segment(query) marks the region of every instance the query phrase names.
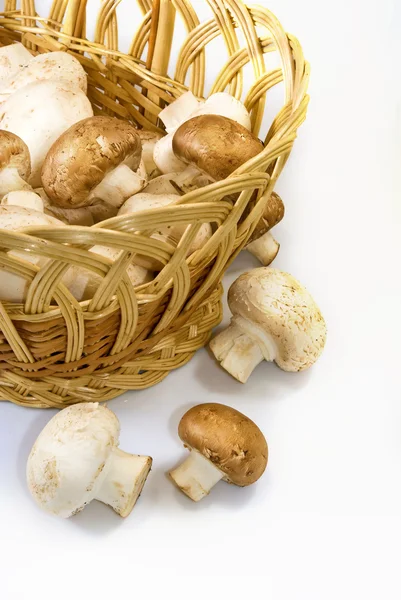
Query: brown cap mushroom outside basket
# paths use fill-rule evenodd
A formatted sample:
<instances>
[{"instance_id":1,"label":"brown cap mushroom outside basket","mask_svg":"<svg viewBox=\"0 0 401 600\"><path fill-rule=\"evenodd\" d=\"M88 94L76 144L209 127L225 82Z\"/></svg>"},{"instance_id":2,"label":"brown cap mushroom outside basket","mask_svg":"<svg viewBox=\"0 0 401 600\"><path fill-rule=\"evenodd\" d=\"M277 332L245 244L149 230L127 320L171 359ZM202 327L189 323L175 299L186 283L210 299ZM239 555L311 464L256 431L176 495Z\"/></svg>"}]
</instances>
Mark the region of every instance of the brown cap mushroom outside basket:
<instances>
[{"instance_id":1,"label":"brown cap mushroom outside basket","mask_svg":"<svg viewBox=\"0 0 401 600\"><path fill-rule=\"evenodd\" d=\"M198 501L205 497L219 480L223 479L227 482L243 487L250 485L257 481L266 469L268 457L268 449L265 437L253 421L238 411L228 406L216 403L206 403L194 407L185 413L179 424L178 433L185 446L190 450L190 456L176 468L168 473L178 488L193 500Z\"/></svg>"},{"instance_id":2,"label":"brown cap mushroom outside basket","mask_svg":"<svg viewBox=\"0 0 401 600\"><path fill-rule=\"evenodd\" d=\"M26 189L31 190L30 186L27 182L30 176L31 168L30 154L27 146L20 137L8 131L0 130L0 198L12 191L17 191Z\"/></svg>"},{"instance_id":3,"label":"brown cap mushroom outside basket","mask_svg":"<svg viewBox=\"0 0 401 600\"><path fill-rule=\"evenodd\" d=\"M263 214L251 236L245 248L252 254L265 266L270 265L278 254L280 245L269 231L282 220L284 216L285 208L282 200L278 194L272 192L268 200Z\"/></svg>"},{"instance_id":4,"label":"brown cap mushroom outside basket","mask_svg":"<svg viewBox=\"0 0 401 600\"><path fill-rule=\"evenodd\" d=\"M45 192L53 204L65 208L84 207L102 200L118 208L127 198L141 190L140 178L134 171L140 166L141 156L141 141L135 128L126 121L106 116L95 116L83 120L70 127L51 147L44 162L42 172L42 181Z\"/></svg>"}]
</instances>

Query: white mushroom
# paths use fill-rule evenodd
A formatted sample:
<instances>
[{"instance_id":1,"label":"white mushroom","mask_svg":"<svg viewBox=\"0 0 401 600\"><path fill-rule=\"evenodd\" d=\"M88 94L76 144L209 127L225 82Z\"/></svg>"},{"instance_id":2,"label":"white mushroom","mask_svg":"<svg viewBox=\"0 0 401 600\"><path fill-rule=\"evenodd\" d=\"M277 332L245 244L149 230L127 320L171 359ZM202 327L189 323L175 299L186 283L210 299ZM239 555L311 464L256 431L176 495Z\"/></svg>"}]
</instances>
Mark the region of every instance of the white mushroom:
<instances>
[{"instance_id":1,"label":"white mushroom","mask_svg":"<svg viewBox=\"0 0 401 600\"><path fill-rule=\"evenodd\" d=\"M103 278L92 271L79 267L73 266L68 270L63 279L63 283L77 300L80 301L93 298L94 295L102 281ZM127 269L128 276L133 286L137 287L152 280L154 274L149 270L137 264L131 263ZM117 260L121 253L121 251L115 248L96 245L91 248L90 251L106 258L113 262Z\"/></svg>"},{"instance_id":2,"label":"white mushroom","mask_svg":"<svg viewBox=\"0 0 401 600\"><path fill-rule=\"evenodd\" d=\"M32 191L26 190L21 190L19 191L14 191L10 192L3 197L1 201L1 205L10 206L21 206L28 209L32 209L44 213L44 205L42 200L40 196Z\"/></svg>"},{"instance_id":3,"label":"white mushroom","mask_svg":"<svg viewBox=\"0 0 401 600\"><path fill-rule=\"evenodd\" d=\"M0 118L0 129L9 131L20 137L27 145L30 153L32 170L29 182L33 187L41 187L41 181L40 172L47 153L52 145L62 133L75 123L93 114L93 111L87 96L78 88L49 80L32 83L18 90L1 105Z\"/></svg>"},{"instance_id":4,"label":"white mushroom","mask_svg":"<svg viewBox=\"0 0 401 600\"><path fill-rule=\"evenodd\" d=\"M9 192L21 190L32 190L27 181L30 176L31 170L30 154L27 146L21 138L11 132L0 130L0 199Z\"/></svg>"},{"instance_id":5,"label":"white mushroom","mask_svg":"<svg viewBox=\"0 0 401 600\"><path fill-rule=\"evenodd\" d=\"M222 367L242 383L246 382L255 367L264 360L273 361L284 371L300 371L308 368L318 359L323 350L326 339L326 324L314 300L304 287L292 276L276 269L264 267L252 270L240 276L231 286L228 293L228 303L233 316L229 327L210 341L210 348Z\"/></svg>"},{"instance_id":6,"label":"white mushroom","mask_svg":"<svg viewBox=\"0 0 401 600\"><path fill-rule=\"evenodd\" d=\"M120 209L118 215L126 215L146 210L160 208L167 206L177 201L178 196L173 194L158 195L154 194L140 193L128 199ZM177 246L188 225L184 224L165 225L158 228L151 236L154 240L155 239ZM204 223L189 248L188 256L203 246L212 235L212 229L210 223ZM135 257L135 262L151 270L160 270L161 266L158 262L149 257L139 255Z\"/></svg>"},{"instance_id":7,"label":"white mushroom","mask_svg":"<svg viewBox=\"0 0 401 600\"><path fill-rule=\"evenodd\" d=\"M129 122L107 116L94 116L77 123L59 137L50 149L43 165L42 174L43 187L52 204L65 208L73 208L87 206L102 201L114 207L120 207L127 198L141 190L147 184L147 177L144 165L141 165L141 142L136 129Z\"/></svg>"},{"instance_id":8,"label":"white mushroom","mask_svg":"<svg viewBox=\"0 0 401 600\"><path fill-rule=\"evenodd\" d=\"M174 133L169 133L158 141L155 145L154 150L154 161L159 171L165 174L184 171L187 167L185 163L175 156L172 146Z\"/></svg>"},{"instance_id":9,"label":"white mushroom","mask_svg":"<svg viewBox=\"0 0 401 600\"><path fill-rule=\"evenodd\" d=\"M248 111L242 103L227 92L220 92L211 95L199 108L190 115L190 119L197 116L209 114L220 115L235 121L249 130L251 130L251 120Z\"/></svg>"},{"instance_id":10,"label":"white mushroom","mask_svg":"<svg viewBox=\"0 0 401 600\"><path fill-rule=\"evenodd\" d=\"M10 76L19 71L24 66L34 58L29 51L20 43L14 43L6 46L0 47L0 89L1 89Z\"/></svg>"},{"instance_id":11,"label":"white mushroom","mask_svg":"<svg viewBox=\"0 0 401 600\"><path fill-rule=\"evenodd\" d=\"M95 499L108 505L120 516L127 517L132 510L143 488L152 465L151 457L131 454L123 451L118 447L119 443L120 426L116 415L109 409L96 403L88 402L71 406L57 413L48 423L38 437L30 453L27 464L27 481L29 490L36 503L47 512L65 518L72 516L84 509L86 505Z\"/></svg>"},{"instance_id":12,"label":"white mushroom","mask_svg":"<svg viewBox=\"0 0 401 600\"><path fill-rule=\"evenodd\" d=\"M14 205L0 205L0 230L13 231L17 231L24 228L35 226L43 226L60 227L65 224L52 217L32 209ZM4 268L0 268L0 300L18 303L22 303L25 299L30 283L27 279ZM18 259L38 266L42 266L46 263L48 259L34 254L30 252L16 251L12 250L7 253Z\"/></svg>"},{"instance_id":13,"label":"white mushroom","mask_svg":"<svg viewBox=\"0 0 401 600\"><path fill-rule=\"evenodd\" d=\"M181 124L191 117L192 114L200 108L203 102L199 100L189 91L188 91L175 100L161 111L158 116L165 126L166 132L171 133L175 131Z\"/></svg>"},{"instance_id":14,"label":"white mushroom","mask_svg":"<svg viewBox=\"0 0 401 600\"><path fill-rule=\"evenodd\" d=\"M87 77L85 72L78 60L69 53L56 51L37 55L15 73L11 74L8 79L3 82L3 86L0 90L0 102L4 101L19 89L27 85L38 81L49 80L57 81L67 86L79 87L86 95L87 89Z\"/></svg>"}]
</instances>

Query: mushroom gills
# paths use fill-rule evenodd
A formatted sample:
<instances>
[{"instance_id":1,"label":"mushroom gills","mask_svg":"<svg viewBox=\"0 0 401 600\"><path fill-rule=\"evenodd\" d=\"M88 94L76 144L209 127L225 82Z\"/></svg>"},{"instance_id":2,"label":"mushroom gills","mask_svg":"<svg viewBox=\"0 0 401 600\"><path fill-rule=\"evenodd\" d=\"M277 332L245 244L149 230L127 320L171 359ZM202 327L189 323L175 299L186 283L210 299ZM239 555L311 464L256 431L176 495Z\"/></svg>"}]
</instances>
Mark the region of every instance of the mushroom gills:
<instances>
[{"instance_id":1,"label":"mushroom gills","mask_svg":"<svg viewBox=\"0 0 401 600\"><path fill-rule=\"evenodd\" d=\"M190 453L187 459L176 468L169 473L170 477L179 488L183 492L194 501L198 501L208 495L213 486L225 476L223 472L214 465L211 461L195 450L190 447Z\"/></svg>"},{"instance_id":2,"label":"mushroom gills","mask_svg":"<svg viewBox=\"0 0 401 600\"><path fill-rule=\"evenodd\" d=\"M273 262L277 255L280 249L280 245L270 232L267 232L259 238L250 243L246 246L246 250L256 257L264 266L268 266Z\"/></svg>"},{"instance_id":3,"label":"mushroom gills","mask_svg":"<svg viewBox=\"0 0 401 600\"><path fill-rule=\"evenodd\" d=\"M221 366L241 383L245 383L257 365L264 360L269 362L274 360L277 354L277 348L272 336L255 325L243 317L237 315L231 319L229 327L216 336L210 343L210 347L217 360L221 363Z\"/></svg>"},{"instance_id":4,"label":"mushroom gills","mask_svg":"<svg viewBox=\"0 0 401 600\"><path fill-rule=\"evenodd\" d=\"M95 495L95 499L111 507L118 514L123 518L129 515L141 493L152 465L152 457L129 454L116 447L110 456L107 467L107 473Z\"/></svg>"}]
</instances>

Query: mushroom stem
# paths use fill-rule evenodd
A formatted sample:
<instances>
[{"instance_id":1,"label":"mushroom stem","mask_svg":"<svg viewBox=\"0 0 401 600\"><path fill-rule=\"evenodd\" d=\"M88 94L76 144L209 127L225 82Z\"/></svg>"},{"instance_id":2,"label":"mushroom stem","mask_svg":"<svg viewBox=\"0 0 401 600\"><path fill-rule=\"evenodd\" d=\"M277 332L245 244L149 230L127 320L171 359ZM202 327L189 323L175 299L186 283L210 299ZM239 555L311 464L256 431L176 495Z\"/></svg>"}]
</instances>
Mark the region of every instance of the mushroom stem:
<instances>
[{"instance_id":1,"label":"mushroom stem","mask_svg":"<svg viewBox=\"0 0 401 600\"><path fill-rule=\"evenodd\" d=\"M277 353L277 349L273 338L268 334L246 319L237 315L231 319L231 323L229 327L216 336L210 343L210 348L222 367L226 370L241 383L245 383L257 365L264 360L269 361L274 361Z\"/></svg>"},{"instance_id":2,"label":"mushroom stem","mask_svg":"<svg viewBox=\"0 0 401 600\"><path fill-rule=\"evenodd\" d=\"M124 164L121 164L106 175L103 179L91 192L89 196L90 202L93 204L99 201L103 201L115 207L120 207L126 199L139 192L145 186L146 181L141 175L136 172L132 171L130 167Z\"/></svg>"},{"instance_id":3,"label":"mushroom stem","mask_svg":"<svg viewBox=\"0 0 401 600\"><path fill-rule=\"evenodd\" d=\"M130 454L123 451L118 448L114 448L106 464L105 472L105 476L100 487L95 494L95 499L104 503L110 506L122 517L128 516L132 510L141 492L151 468L152 462L151 457Z\"/></svg>"},{"instance_id":4,"label":"mushroom stem","mask_svg":"<svg viewBox=\"0 0 401 600\"><path fill-rule=\"evenodd\" d=\"M271 234L270 232L266 232L266 233L246 246L246 250L247 250L252 254L265 266L270 265L276 257L279 251L280 245Z\"/></svg>"},{"instance_id":5,"label":"mushroom stem","mask_svg":"<svg viewBox=\"0 0 401 600\"><path fill-rule=\"evenodd\" d=\"M11 191L32 190L31 186L22 179L19 174L17 168L3 168L0 173L0 198L1 198Z\"/></svg>"},{"instance_id":6,"label":"mushroom stem","mask_svg":"<svg viewBox=\"0 0 401 600\"><path fill-rule=\"evenodd\" d=\"M208 494L214 485L224 477L224 473L219 469L209 460L195 450L191 450L188 458L175 469L169 472L170 477L179 488L183 492L194 501L199 501Z\"/></svg>"}]
</instances>

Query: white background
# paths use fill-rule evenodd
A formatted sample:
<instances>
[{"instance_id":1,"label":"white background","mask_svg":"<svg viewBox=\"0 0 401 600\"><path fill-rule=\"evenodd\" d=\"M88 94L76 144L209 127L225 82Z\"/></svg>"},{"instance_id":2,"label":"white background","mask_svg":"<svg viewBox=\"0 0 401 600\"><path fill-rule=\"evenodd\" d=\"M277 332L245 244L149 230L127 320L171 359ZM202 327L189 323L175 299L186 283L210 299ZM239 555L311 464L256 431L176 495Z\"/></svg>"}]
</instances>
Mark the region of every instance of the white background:
<instances>
[{"instance_id":1,"label":"white background","mask_svg":"<svg viewBox=\"0 0 401 600\"><path fill-rule=\"evenodd\" d=\"M155 388L129 393L110 403L122 423L121 448L154 456L154 468L131 516L125 521L97 502L69 521L58 520L38 511L27 493L24 474L26 459L34 439L54 412L24 409L2 402L0 408L0 597L5 600L95 599L151 597L173 595L178 598L228 598L263 597L275 600L401 599L401 397L400 241L401 208L400 48L401 8L397 0L338 0L334 3L317 0L269 0L268 5L289 31L297 35L312 66L311 101L307 122L301 129L292 157L277 187L288 207L285 221L275 230L282 247L275 265L297 276L316 298L328 323L329 335L326 351L316 366L304 374L286 374L273 365L261 364L244 387L218 368L205 350ZM269 440L270 464L262 480L246 490L219 483L210 496L198 504L192 503L168 482L164 472L186 455L175 433L180 416L194 403L214 401L230 404L255 419ZM241 272L257 264L244 252L227 274L225 287ZM123 0L124 15L120 33L128 40L136 24L129 17L129 1ZM203 0L193 3L202 15ZM49 7L50 0L36 4Z\"/></svg>"}]
</instances>

